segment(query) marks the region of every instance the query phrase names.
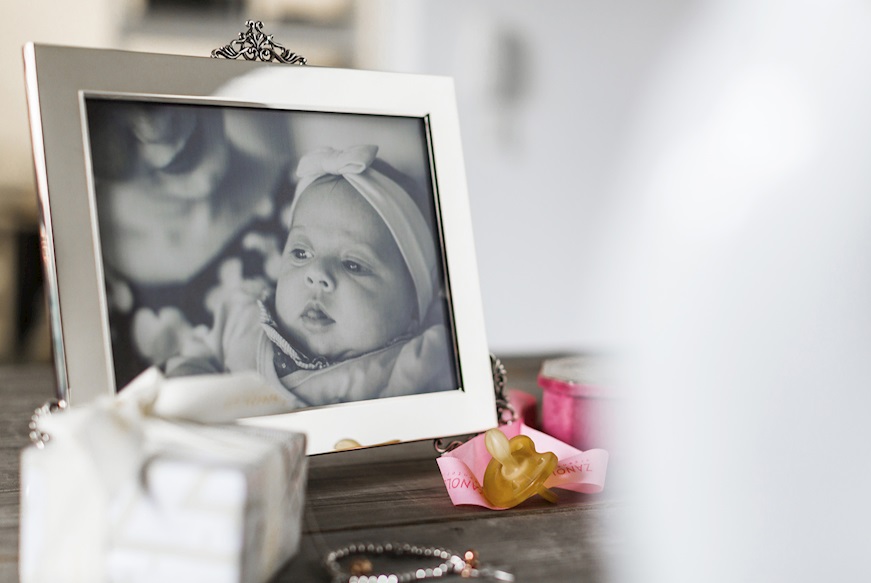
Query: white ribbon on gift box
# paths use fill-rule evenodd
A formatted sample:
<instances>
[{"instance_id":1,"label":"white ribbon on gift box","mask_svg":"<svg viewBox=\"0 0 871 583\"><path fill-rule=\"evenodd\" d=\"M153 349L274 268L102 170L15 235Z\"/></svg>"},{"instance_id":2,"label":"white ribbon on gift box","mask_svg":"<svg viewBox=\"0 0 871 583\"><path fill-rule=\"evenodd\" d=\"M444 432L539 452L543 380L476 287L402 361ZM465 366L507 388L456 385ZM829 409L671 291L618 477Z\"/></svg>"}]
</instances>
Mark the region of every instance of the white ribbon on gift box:
<instances>
[{"instance_id":1,"label":"white ribbon on gift box","mask_svg":"<svg viewBox=\"0 0 871 583\"><path fill-rule=\"evenodd\" d=\"M220 423L258 414L263 406L274 406L274 393L256 373L246 373L166 379L155 367L139 375L116 396L105 396L90 404L38 419L38 429L50 436L49 447L54 450L52 474L64 476L65 490L73 494L67 499L49 496L38 496L42 506L22 505L22 509L40 516L22 517L21 548L21 582L68 581L94 583L106 581L106 551L112 536L110 521L100 518L109 515L110 503L126 487L137 480L154 451L169 445L175 450L201 450L206 439L209 447L216 447L213 435L208 438L195 432L195 425L178 423L171 420ZM33 524L69 526L68 534L75 533L75 544L57 544L48 549L50 556L42 555L44 541L34 540L49 535L62 539L65 533L47 533L27 526ZM232 435L228 435L217 447L233 447ZM23 499L35 493L22 491Z\"/></svg>"}]
</instances>

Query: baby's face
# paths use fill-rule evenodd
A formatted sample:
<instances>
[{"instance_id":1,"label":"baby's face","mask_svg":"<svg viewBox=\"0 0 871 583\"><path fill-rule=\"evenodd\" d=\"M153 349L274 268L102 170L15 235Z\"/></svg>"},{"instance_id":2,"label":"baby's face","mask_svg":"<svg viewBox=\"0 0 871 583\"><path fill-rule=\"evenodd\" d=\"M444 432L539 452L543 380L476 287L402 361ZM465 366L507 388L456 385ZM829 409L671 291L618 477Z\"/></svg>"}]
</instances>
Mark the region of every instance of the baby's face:
<instances>
[{"instance_id":1,"label":"baby's face","mask_svg":"<svg viewBox=\"0 0 871 583\"><path fill-rule=\"evenodd\" d=\"M416 296L413 283L400 251L386 225L371 205L343 179L310 186L297 205L282 259L282 266L276 289L276 309L278 322L308 355L337 360L359 355L381 347L409 331L416 313Z\"/></svg>"}]
</instances>

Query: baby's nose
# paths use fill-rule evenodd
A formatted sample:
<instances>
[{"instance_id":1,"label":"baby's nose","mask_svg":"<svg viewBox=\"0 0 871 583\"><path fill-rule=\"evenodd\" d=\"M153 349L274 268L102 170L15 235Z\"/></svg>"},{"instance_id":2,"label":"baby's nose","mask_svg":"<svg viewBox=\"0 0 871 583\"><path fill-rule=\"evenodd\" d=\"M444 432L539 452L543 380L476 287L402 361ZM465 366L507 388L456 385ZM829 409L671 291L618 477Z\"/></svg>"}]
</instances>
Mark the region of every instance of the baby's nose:
<instances>
[{"instance_id":1,"label":"baby's nose","mask_svg":"<svg viewBox=\"0 0 871 583\"><path fill-rule=\"evenodd\" d=\"M317 288L324 291L332 291L335 287L335 281L329 269L318 261L317 263L312 264L306 275L306 282L308 286Z\"/></svg>"}]
</instances>

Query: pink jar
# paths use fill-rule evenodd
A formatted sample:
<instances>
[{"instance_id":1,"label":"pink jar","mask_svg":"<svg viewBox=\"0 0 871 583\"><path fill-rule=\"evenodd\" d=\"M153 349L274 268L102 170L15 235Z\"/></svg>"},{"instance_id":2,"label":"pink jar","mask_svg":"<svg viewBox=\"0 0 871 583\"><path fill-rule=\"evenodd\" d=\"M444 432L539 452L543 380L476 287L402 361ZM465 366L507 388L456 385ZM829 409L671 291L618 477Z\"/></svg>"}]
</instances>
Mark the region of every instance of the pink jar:
<instances>
[{"instance_id":1,"label":"pink jar","mask_svg":"<svg viewBox=\"0 0 871 583\"><path fill-rule=\"evenodd\" d=\"M609 449L612 444L612 424L614 416L615 403L612 390L607 386L605 364L599 357L576 356L545 360L538 376L538 384L543 389L542 404L542 431L583 451L595 448Z\"/></svg>"}]
</instances>

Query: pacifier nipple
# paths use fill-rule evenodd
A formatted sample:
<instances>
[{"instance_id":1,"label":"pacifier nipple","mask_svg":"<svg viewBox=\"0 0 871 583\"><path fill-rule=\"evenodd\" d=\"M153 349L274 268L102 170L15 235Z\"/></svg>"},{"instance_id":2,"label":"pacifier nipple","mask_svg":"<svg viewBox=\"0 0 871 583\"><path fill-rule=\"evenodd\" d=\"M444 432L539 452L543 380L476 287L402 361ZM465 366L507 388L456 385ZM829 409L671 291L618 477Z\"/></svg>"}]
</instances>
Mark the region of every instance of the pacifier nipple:
<instances>
[{"instance_id":1,"label":"pacifier nipple","mask_svg":"<svg viewBox=\"0 0 871 583\"><path fill-rule=\"evenodd\" d=\"M544 487L544 483L557 467L558 457L552 452L537 453L532 439L524 435L517 435L509 440L498 428L487 430L485 437L485 445L488 451L493 457L486 468L483 483L484 496L495 506L505 508L516 506L537 493L550 502L556 502L555 494Z\"/></svg>"}]
</instances>

